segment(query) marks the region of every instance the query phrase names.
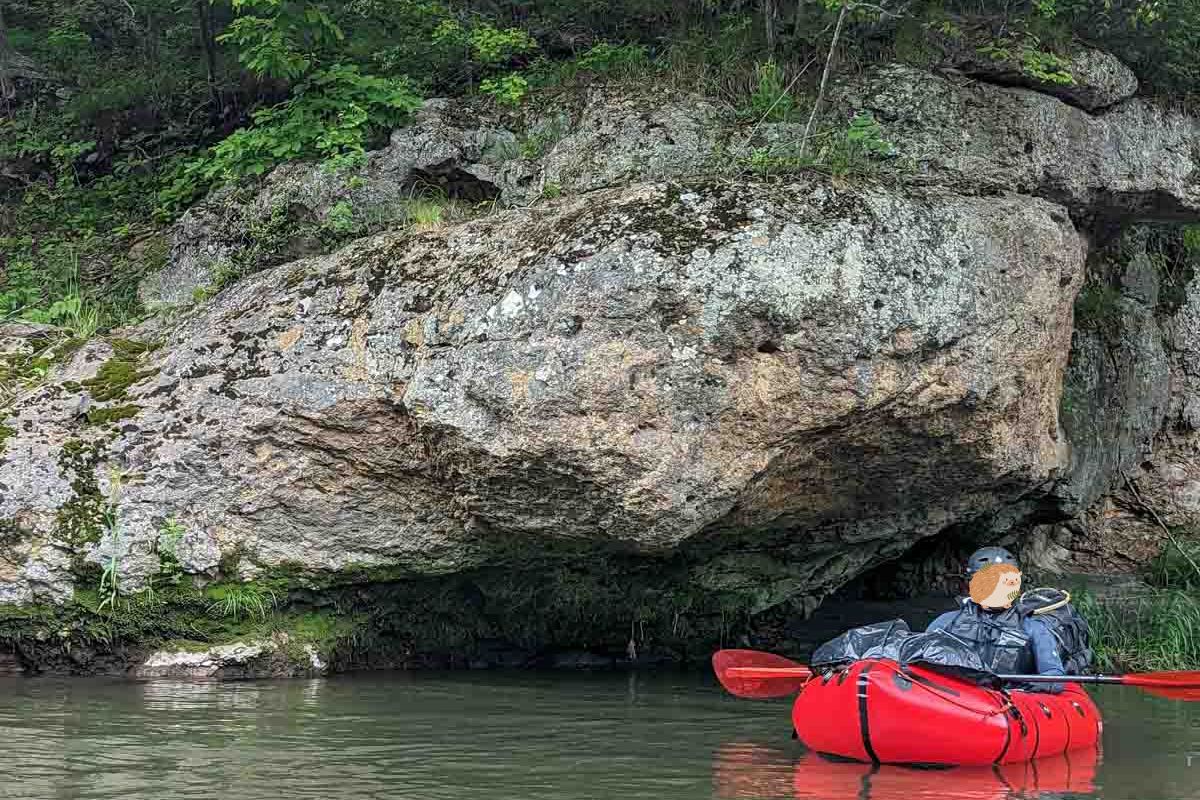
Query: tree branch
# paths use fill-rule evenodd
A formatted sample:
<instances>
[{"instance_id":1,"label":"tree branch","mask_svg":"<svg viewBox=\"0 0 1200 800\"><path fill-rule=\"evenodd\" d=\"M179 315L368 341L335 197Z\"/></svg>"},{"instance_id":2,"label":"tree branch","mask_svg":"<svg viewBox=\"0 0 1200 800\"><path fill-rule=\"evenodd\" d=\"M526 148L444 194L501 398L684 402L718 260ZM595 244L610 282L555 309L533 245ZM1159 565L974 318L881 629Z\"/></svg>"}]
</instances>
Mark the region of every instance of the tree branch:
<instances>
[{"instance_id":1,"label":"tree branch","mask_svg":"<svg viewBox=\"0 0 1200 800\"><path fill-rule=\"evenodd\" d=\"M843 0L843 4L837 20L819 87L818 94L805 127L800 143L799 158L803 158L812 126L816 117L824 95L830 72L833 58L843 25L845 17L850 7L848 0Z\"/></svg>"},{"instance_id":2,"label":"tree branch","mask_svg":"<svg viewBox=\"0 0 1200 800\"><path fill-rule=\"evenodd\" d=\"M1170 529L1153 508L1146 503L1127 474L1121 473L1126 484L1138 504L1151 515L1160 528L1165 532L1171 542L1197 573L1200 577L1200 568L1187 551L1183 548Z\"/></svg>"}]
</instances>

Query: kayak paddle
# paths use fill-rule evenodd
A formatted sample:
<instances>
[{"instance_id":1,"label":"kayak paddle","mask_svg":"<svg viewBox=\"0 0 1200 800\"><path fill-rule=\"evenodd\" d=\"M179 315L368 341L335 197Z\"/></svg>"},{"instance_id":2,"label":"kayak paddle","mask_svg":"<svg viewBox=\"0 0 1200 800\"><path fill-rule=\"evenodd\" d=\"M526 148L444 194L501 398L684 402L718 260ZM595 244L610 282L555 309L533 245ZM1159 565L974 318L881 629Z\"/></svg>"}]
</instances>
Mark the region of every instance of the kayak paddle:
<instances>
[{"instance_id":1,"label":"kayak paddle","mask_svg":"<svg viewBox=\"0 0 1200 800\"><path fill-rule=\"evenodd\" d=\"M789 696L796 693L813 674L808 668L782 656L753 650L727 649L716 652L712 657L713 668L722 686L732 694L739 697L759 699Z\"/></svg>"},{"instance_id":2,"label":"kayak paddle","mask_svg":"<svg viewBox=\"0 0 1200 800\"><path fill-rule=\"evenodd\" d=\"M740 697L761 698L782 697L797 693L814 674L809 668L778 655L752 650L722 650L713 655L713 667L721 684L732 694ZM1105 684L1135 686L1154 695L1184 701L1200 701L1200 671L1164 671L1147 673L1079 675L1066 676L1005 674L996 676L1004 682L1021 683L1056 683Z\"/></svg>"},{"instance_id":3,"label":"kayak paddle","mask_svg":"<svg viewBox=\"0 0 1200 800\"><path fill-rule=\"evenodd\" d=\"M1200 671L1163 671L1159 672L1106 675L1102 674L1062 676L1044 675L998 675L997 677L1006 682L1045 683L1058 683L1069 682L1085 684L1105 684L1134 686L1142 689L1153 695L1186 701L1200 701Z\"/></svg>"}]
</instances>

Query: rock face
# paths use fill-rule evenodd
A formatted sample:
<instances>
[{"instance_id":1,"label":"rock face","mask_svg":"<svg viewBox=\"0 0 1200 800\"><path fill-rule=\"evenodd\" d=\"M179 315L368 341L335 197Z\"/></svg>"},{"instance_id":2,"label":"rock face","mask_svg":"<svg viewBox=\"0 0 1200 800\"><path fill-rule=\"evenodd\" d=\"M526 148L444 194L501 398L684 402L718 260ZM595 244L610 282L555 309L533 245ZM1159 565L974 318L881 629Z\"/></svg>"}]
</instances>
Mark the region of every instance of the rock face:
<instances>
[{"instance_id":1,"label":"rock face","mask_svg":"<svg viewBox=\"0 0 1200 800\"><path fill-rule=\"evenodd\" d=\"M910 159L920 179L973 191L1014 191L1054 199L1081 216L1123 220L1149 219L1192 220L1200 215L1200 120L1182 113L1164 110L1145 100L1131 99L1095 116L1041 93L939 76L894 64L862 79L846 80L836 95L845 109L872 111L902 158Z\"/></svg>"},{"instance_id":2,"label":"rock face","mask_svg":"<svg viewBox=\"0 0 1200 800\"><path fill-rule=\"evenodd\" d=\"M1138 89L1138 81L1132 70L1110 54L1088 47L1077 46L1065 57L1059 57L1059 63L1051 66L1056 72L1066 73L1057 81L1035 75L1023 62L1019 48L990 49L986 47L991 34L986 37L970 36L954 41L941 36L942 57L937 60L937 68L950 69L993 85L1025 87L1056 98L1091 113L1110 107L1135 95Z\"/></svg>"},{"instance_id":3,"label":"rock face","mask_svg":"<svg viewBox=\"0 0 1200 800\"><path fill-rule=\"evenodd\" d=\"M375 233L404 221L408 203L414 198L434 196L473 205L484 201L523 206L546 195L571 194L635 181L695 175L709 167L728 132L729 117L709 100L649 92L631 98L609 90L595 90L576 108L557 108L521 124L475 106L438 99L428 100L407 127L394 132L387 147L371 152L362 168L334 171L319 165L297 163L280 166L250 195L224 189L189 210L172 229L169 267L145 279L139 293L149 305L190 303L196 291L214 283L223 270L261 268L327 250L321 241Z\"/></svg>"},{"instance_id":4,"label":"rock face","mask_svg":"<svg viewBox=\"0 0 1200 800\"><path fill-rule=\"evenodd\" d=\"M1083 288L1077 304L1076 327L1062 405L1062 421L1073 446L1068 478L1056 490L1070 516L1077 516L1088 508L1108 489L1114 477L1122 475L1152 449L1153 442L1167 416L1170 393L1170 369L1165 338L1159 323L1160 275L1146 251L1145 229L1137 229L1093 253L1089 283Z\"/></svg>"},{"instance_id":5,"label":"rock face","mask_svg":"<svg viewBox=\"0 0 1200 800\"><path fill-rule=\"evenodd\" d=\"M214 568L221 554L240 549L247 568L286 563L331 570L354 564L389 564L427 575L488 563L511 535L623 543L645 551L664 551L696 538L777 537L794 545L799 573L791 592L820 594L847 572L830 561L861 566L897 553L921 536L1005 505L1051 480L1066 463L1056 412L1084 251L1066 213L1050 203L1023 197L970 198L933 192L911 196L880 188L834 189L818 179L782 185L646 185L603 192L533 210L500 213L438 234L381 235L328 257L280 267L239 283L180 325L160 350L139 358L127 400L138 408L114 430L78 425L72 386L54 385L16 409L0 469L0 518L17 519L42 545L3 586L10 599L34 599L49 555L63 548L59 509L77 495L59 463L70 440L93 446L100 493L109 461L130 472L121 500L122 534L97 536L84 557L103 564L116 552L123 586L136 587L158 568L154 544L167 516L186 523L195 572ZM110 362L87 349L69 367L81 376Z\"/></svg>"}]
</instances>

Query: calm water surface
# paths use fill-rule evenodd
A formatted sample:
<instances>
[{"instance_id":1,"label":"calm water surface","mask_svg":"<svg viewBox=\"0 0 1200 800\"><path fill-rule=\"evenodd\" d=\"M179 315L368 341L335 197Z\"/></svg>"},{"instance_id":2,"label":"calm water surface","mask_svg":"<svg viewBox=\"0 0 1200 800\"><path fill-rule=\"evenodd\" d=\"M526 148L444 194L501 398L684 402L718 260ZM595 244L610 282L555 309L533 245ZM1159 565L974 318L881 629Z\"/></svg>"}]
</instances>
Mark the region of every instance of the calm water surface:
<instances>
[{"instance_id":1,"label":"calm water surface","mask_svg":"<svg viewBox=\"0 0 1200 800\"><path fill-rule=\"evenodd\" d=\"M1103 754L1082 753L1003 771L961 769L933 772L827 763L791 741L787 703L730 699L707 677L696 675L606 675L461 673L349 676L323 680L243 683L122 682L118 681L0 678L0 798L221 798L346 798L575 800L582 798L803 798L815 800L898 800L944 798L1106 798L1110 800L1200 800L1200 704L1175 703L1119 688L1096 693L1106 719Z\"/></svg>"}]
</instances>

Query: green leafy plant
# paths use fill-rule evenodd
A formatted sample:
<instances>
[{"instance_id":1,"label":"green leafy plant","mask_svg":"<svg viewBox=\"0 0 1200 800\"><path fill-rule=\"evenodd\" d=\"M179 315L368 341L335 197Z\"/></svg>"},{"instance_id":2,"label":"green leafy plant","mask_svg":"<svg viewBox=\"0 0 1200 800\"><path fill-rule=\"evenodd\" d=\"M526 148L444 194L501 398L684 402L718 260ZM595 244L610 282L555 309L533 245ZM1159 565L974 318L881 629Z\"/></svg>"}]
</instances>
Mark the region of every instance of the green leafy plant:
<instances>
[{"instance_id":1,"label":"green leafy plant","mask_svg":"<svg viewBox=\"0 0 1200 800\"><path fill-rule=\"evenodd\" d=\"M487 22L477 22L467 26L455 19L444 19L433 32L432 40L435 44L465 49L472 59L485 66L500 66L517 56L537 49L537 42L525 31L518 28L499 29Z\"/></svg>"},{"instance_id":2,"label":"green leafy plant","mask_svg":"<svg viewBox=\"0 0 1200 800\"><path fill-rule=\"evenodd\" d=\"M251 71L263 77L294 80L302 76L318 61L321 50L344 39L343 31L324 10L316 4L283 0L232 0L232 6L238 15L217 41L232 43L237 46L239 60Z\"/></svg>"},{"instance_id":3,"label":"green leafy plant","mask_svg":"<svg viewBox=\"0 0 1200 800\"><path fill-rule=\"evenodd\" d=\"M493 79L486 79L480 83L479 89L482 93L491 97L500 105L512 107L519 106L527 94L529 87L528 81L522 76L515 74L512 74Z\"/></svg>"},{"instance_id":4,"label":"green leafy plant","mask_svg":"<svg viewBox=\"0 0 1200 800\"><path fill-rule=\"evenodd\" d=\"M1022 47L1020 52L1021 68L1023 73L1037 80L1058 85L1074 85L1075 79L1069 68L1068 62L1054 53L1038 49L1031 46Z\"/></svg>"},{"instance_id":5,"label":"green leafy plant","mask_svg":"<svg viewBox=\"0 0 1200 800\"><path fill-rule=\"evenodd\" d=\"M329 210L325 224L328 230L336 235L344 235L354 232L359 227L355 220L353 206L345 200L336 202Z\"/></svg>"},{"instance_id":6,"label":"green leafy plant","mask_svg":"<svg viewBox=\"0 0 1200 800\"><path fill-rule=\"evenodd\" d=\"M895 148L885 137L882 128L869 112L860 112L841 130L828 130L813 137L821 145L802 154L798 145L788 144L754 148L744 160L744 165L756 174L765 175L793 172L798 170L811 169L828 172L838 177L871 174L877 170L880 161L895 156Z\"/></svg>"},{"instance_id":7,"label":"green leafy plant","mask_svg":"<svg viewBox=\"0 0 1200 800\"><path fill-rule=\"evenodd\" d=\"M367 138L375 129L395 127L420 106L420 100L407 81L363 75L355 65L339 64L314 73L297 87L293 99L255 113L253 126L236 131L213 148L209 155L192 163L181 177L181 181L224 182L248 175L260 175L281 161L306 158L328 159L362 153Z\"/></svg>"}]
</instances>

